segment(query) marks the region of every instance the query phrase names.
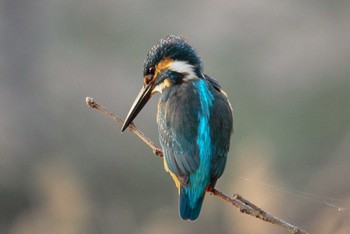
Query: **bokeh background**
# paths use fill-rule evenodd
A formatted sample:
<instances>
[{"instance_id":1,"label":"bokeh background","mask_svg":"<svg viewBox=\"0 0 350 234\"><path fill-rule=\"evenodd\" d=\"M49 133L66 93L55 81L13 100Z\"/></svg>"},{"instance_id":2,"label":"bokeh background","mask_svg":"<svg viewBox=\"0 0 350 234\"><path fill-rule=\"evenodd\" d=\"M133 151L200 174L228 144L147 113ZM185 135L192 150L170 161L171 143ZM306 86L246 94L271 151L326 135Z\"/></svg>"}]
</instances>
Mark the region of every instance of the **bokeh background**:
<instances>
[{"instance_id":1,"label":"bokeh background","mask_svg":"<svg viewBox=\"0 0 350 234\"><path fill-rule=\"evenodd\" d=\"M0 5L0 233L49 233L286 233L279 228L239 213L236 209L209 195L206 198L199 220L193 223L183 221L178 217L177 191L169 175L164 172L162 162L139 139L129 132L121 134L116 124L85 105L85 97L89 96L121 117L125 117L142 84L142 70L143 60L149 48L157 41L168 34L183 34L202 56L206 73L218 80L228 94L235 111L234 133L225 174L216 187L227 194L239 193L264 209L312 233L349 233L350 223L350 1L274 1L165 1L75 0L71 1L49 0L1 0ZM144 109L135 122L148 136L158 142L155 118L157 96Z\"/></svg>"}]
</instances>

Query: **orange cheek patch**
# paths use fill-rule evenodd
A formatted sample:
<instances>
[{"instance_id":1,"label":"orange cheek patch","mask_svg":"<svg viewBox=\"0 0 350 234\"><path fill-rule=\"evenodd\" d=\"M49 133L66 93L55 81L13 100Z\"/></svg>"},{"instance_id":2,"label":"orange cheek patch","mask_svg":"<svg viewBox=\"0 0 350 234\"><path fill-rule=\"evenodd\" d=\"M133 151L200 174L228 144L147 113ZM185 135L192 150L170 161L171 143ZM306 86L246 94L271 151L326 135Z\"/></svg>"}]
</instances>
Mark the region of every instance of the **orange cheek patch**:
<instances>
[{"instance_id":1,"label":"orange cheek patch","mask_svg":"<svg viewBox=\"0 0 350 234\"><path fill-rule=\"evenodd\" d=\"M157 77L163 70L168 69L169 69L171 64L173 61L173 60L169 58L166 58L161 61L155 66L155 72L153 76L145 76L144 79L144 83L147 84L151 83L152 82L154 83ZM164 82L164 86L166 86L162 88L173 86L169 79L166 79L162 82ZM157 92L156 90L153 92Z\"/></svg>"},{"instance_id":2,"label":"orange cheek patch","mask_svg":"<svg viewBox=\"0 0 350 234\"><path fill-rule=\"evenodd\" d=\"M166 58L164 59L157 64L156 67L155 77L165 69L168 69L173 61L173 60L169 58Z\"/></svg>"}]
</instances>

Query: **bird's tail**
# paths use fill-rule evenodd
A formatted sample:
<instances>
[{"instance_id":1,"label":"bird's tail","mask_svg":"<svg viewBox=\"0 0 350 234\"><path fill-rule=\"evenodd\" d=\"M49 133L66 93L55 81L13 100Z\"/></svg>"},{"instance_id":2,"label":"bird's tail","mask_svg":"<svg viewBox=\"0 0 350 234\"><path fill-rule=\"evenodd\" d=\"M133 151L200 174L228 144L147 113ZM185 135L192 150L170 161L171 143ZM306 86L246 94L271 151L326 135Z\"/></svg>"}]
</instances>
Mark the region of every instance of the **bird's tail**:
<instances>
[{"instance_id":1,"label":"bird's tail","mask_svg":"<svg viewBox=\"0 0 350 234\"><path fill-rule=\"evenodd\" d=\"M193 221L197 219L201 210L202 205L205 193L204 191L202 198L201 196L197 201L193 202L190 202L190 198L187 193L185 189L181 187L180 192L180 198L179 205L180 215L183 220L189 220Z\"/></svg>"}]
</instances>

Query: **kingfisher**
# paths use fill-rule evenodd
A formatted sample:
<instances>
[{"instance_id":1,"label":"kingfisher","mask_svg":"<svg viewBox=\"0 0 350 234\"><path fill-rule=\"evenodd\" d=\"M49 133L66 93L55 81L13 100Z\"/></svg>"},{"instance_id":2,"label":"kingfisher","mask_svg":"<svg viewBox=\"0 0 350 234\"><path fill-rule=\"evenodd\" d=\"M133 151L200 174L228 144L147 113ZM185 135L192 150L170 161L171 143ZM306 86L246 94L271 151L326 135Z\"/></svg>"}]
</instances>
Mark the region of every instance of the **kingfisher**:
<instances>
[{"instance_id":1,"label":"kingfisher","mask_svg":"<svg viewBox=\"0 0 350 234\"><path fill-rule=\"evenodd\" d=\"M193 221L198 218L206 192L212 191L218 179L223 174L225 167L230 144L230 139L233 128L233 111L227 96L217 81L203 73L202 61L194 48L181 36L169 35L158 42L150 49L144 61L143 78L143 86L129 112L122 127L122 132L126 129L153 95L160 92L160 98L158 103L157 118L159 137L164 157L164 168L172 177L178 189L179 195L179 211L181 219Z\"/></svg>"}]
</instances>

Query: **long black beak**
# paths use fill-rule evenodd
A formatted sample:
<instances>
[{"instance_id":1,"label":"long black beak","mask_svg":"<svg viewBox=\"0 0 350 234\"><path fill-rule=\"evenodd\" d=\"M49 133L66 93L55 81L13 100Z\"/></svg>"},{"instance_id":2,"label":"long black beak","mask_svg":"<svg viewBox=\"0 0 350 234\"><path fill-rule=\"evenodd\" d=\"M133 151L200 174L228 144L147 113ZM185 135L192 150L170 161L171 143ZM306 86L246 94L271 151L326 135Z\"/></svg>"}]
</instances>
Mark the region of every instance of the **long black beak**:
<instances>
[{"instance_id":1,"label":"long black beak","mask_svg":"<svg viewBox=\"0 0 350 234\"><path fill-rule=\"evenodd\" d=\"M123 132L130 124L135 118L145 105L151 97L153 86L152 84L147 84L149 85L146 85L142 88L134 102L125 120L121 130Z\"/></svg>"}]
</instances>

